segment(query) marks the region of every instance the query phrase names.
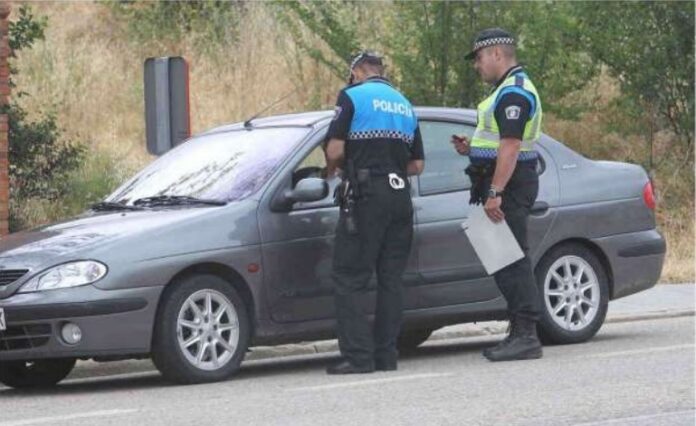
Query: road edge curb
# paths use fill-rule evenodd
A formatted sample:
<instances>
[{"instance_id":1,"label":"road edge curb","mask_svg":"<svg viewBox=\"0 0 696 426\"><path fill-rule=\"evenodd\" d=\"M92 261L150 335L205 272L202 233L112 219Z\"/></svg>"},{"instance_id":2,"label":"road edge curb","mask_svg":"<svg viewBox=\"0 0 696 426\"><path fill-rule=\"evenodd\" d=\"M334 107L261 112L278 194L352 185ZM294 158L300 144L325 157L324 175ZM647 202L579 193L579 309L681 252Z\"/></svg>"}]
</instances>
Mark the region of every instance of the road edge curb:
<instances>
[{"instance_id":1,"label":"road edge curb","mask_svg":"<svg viewBox=\"0 0 696 426\"><path fill-rule=\"evenodd\" d=\"M325 341L311 342L277 346L257 347L252 349L245 359L249 361L268 359L287 356L318 354L338 351L336 340L327 340ZM507 322L500 322L480 329L458 330L449 330L445 327L433 333L427 341L440 341L470 337L491 336L505 333L507 329ZM651 312L631 314L613 315L607 317L604 323L617 323L658 319L664 319L691 316L696 314L694 309L687 310Z\"/></svg>"}]
</instances>

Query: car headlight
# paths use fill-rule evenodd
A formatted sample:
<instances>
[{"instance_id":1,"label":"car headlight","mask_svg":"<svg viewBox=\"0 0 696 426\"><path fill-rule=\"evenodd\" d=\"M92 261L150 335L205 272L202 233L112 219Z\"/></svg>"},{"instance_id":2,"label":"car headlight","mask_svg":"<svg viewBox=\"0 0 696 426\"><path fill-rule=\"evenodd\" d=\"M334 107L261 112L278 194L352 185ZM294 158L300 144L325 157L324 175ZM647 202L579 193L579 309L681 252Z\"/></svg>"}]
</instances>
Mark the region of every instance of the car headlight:
<instances>
[{"instance_id":1,"label":"car headlight","mask_svg":"<svg viewBox=\"0 0 696 426\"><path fill-rule=\"evenodd\" d=\"M33 292L58 289L74 287L92 284L105 276L107 272L107 266L97 261L77 261L55 266L45 271L29 280L19 291L21 293Z\"/></svg>"}]
</instances>

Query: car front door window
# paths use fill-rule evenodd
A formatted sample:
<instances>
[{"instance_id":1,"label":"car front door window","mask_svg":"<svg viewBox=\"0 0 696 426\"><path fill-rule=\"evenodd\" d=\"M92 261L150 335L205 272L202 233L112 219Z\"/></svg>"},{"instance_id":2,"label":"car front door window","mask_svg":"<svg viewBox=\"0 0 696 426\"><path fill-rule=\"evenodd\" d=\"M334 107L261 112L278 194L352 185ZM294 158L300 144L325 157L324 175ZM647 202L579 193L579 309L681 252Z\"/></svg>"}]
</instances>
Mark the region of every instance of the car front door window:
<instances>
[{"instance_id":1,"label":"car front door window","mask_svg":"<svg viewBox=\"0 0 696 426\"><path fill-rule=\"evenodd\" d=\"M470 138L473 134L474 130L473 126L458 123L438 121L427 121L423 120L419 123L424 144L426 166L419 178L420 196L430 195L469 189L471 184L468 176L464 171L469 164L469 156L462 156L457 154L451 142L452 134L465 135Z\"/></svg>"}]
</instances>

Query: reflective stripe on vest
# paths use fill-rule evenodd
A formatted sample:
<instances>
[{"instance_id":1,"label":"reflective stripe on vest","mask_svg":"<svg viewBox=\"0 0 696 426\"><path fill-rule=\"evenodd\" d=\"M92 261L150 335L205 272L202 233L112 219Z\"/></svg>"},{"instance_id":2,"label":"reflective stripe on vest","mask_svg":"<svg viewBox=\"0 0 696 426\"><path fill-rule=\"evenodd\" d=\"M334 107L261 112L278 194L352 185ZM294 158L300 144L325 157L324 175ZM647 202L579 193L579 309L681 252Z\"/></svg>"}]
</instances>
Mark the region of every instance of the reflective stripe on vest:
<instances>
[{"instance_id":1,"label":"reflective stripe on vest","mask_svg":"<svg viewBox=\"0 0 696 426\"><path fill-rule=\"evenodd\" d=\"M521 147L521 151L532 151L535 143L538 141L541 135L542 109L540 99L535 87L526 75L515 74L510 76L487 98L479 104L477 113L478 119L477 126L472 138L471 147L482 149L498 149L500 142L499 128L495 118L496 99L503 89L510 86L520 85L525 90L529 92L534 96L536 103L536 107L533 116L529 119L525 125Z\"/></svg>"}]
</instances>

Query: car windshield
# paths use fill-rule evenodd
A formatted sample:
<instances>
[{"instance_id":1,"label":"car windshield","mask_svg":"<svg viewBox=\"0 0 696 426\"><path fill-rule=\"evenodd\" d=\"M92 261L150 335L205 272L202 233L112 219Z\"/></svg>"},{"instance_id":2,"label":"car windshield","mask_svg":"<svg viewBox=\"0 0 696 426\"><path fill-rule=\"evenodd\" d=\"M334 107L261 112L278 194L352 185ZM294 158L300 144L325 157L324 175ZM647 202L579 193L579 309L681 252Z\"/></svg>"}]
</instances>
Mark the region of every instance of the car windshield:
<instances>
[{"instance_id":1,"label":"car windshield","mask_svg":"<svg viewBox=\"0 0 696 426\"><path fill-rule=\"evenodd\" d=\"M269 178L281 162L309 132L310 128L290 127L280 127L233 131L199 136L182 144L156 160L146 167L111 194L105 201L125 205L131 205L137 200L149 197L178 196L226 202L244 199L257 191Z\"/></svg>"}]
</instances>

